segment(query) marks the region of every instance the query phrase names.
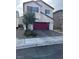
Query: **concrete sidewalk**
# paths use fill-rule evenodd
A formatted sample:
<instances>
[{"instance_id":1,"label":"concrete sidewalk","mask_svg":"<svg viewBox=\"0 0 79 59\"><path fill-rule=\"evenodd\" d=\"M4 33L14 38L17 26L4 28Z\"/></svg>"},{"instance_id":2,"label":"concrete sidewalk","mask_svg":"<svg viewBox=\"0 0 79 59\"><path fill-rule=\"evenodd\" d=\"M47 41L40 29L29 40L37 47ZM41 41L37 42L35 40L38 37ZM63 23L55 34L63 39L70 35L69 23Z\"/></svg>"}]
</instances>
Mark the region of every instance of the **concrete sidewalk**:
<instances>
[{"instance_id":1,"label":"concrete sidewalk","mask_svg":"<svg viewBox=\"0 0 79 59\"><path fill-rule=\"evenodd\" d=\"M33 47L40 46L50 45L63 43L63 36L56 36L54 37L47 37L37 38L33 38L21 39L16 39L16 49L20 49Z\"/></svg>"}]
</instances>

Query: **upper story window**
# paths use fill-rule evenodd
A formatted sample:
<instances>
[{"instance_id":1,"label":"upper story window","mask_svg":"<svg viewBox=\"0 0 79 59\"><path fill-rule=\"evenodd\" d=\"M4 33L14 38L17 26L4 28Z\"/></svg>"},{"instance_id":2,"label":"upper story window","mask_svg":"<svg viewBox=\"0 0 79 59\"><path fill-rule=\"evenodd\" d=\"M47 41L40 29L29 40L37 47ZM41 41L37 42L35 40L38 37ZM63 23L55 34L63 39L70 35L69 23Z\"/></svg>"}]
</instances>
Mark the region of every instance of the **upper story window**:
<instances>
[{"instance_id":1,"label":"upper story window","mask_svg":"<svg viewBox=\"0 0 79 59\"><path fill-rule=\"evenodd\" d=\"M45 14L48 15L50 14L50 10L45 10Z\"/></svg>"},{"instance_id":2,"label":"upper story window","mask_svg":"<svg viewBox=\"0 0 79 59\"><path fill-rule=\"evenodd\" d=\"M39 8L37 7L35 7L27 6L27 12L33 12L31 13L39 12Z\"/></svg>"}]
</instances>

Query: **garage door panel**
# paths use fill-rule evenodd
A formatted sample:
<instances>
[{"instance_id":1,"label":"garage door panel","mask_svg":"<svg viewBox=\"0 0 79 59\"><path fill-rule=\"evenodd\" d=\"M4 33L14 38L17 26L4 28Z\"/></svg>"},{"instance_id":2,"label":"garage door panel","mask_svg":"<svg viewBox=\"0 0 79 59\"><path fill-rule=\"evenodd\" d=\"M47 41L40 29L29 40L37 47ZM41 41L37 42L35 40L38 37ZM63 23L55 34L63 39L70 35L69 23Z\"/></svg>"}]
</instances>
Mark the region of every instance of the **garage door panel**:
<instances>
[{"instance_id":1,"label":"garage door panel","mask_svg":"<svg viewBox=\"0 0 79 59\"><path fill-rule=\"evenodd\" d=\"M40 22L38 23L34 23L33 28L36 30L48 30L49 28L49 23L46 23L42 22L44 23Z\"/></svg>"}]
</instances>

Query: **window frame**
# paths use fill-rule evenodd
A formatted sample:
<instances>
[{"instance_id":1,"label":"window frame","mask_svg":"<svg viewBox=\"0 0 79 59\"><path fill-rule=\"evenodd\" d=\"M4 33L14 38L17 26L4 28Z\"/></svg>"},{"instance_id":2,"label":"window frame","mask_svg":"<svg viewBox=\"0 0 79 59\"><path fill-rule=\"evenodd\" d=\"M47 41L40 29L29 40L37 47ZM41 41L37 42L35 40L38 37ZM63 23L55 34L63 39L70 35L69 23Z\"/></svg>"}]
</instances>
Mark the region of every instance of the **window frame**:
<instances>
[{"instance_id":1,"label":"window frame","mask_svg":"<svg viewBox=\"0 0 79 59\"><path fill-rule=\"evenodd\" d=\"M27 11L30 12L34 13L37 12L38 14L39 10L39 7L37 7L27 6Z\"/></svg>"},{"instance_id":2,"label":"window frame","mask_svg":"<svg viewBox=\"0 0 79 59\"><path fill-rule=\"evenodd\" d=\"M48 15L50 14L50 10L45 9L45 14Z\"/></svg>"}]
</instances>

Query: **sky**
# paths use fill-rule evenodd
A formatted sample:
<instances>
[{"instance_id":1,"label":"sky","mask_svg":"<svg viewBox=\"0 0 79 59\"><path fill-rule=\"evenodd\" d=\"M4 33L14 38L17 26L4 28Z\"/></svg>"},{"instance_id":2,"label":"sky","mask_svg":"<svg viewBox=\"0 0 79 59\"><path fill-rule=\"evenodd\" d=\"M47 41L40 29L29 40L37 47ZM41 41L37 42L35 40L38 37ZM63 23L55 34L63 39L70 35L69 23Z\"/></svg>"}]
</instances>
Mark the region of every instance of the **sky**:
<instances>
[{"instance_id":1,"label":"sky","mask_svg":"<svg viewBox=\"0 0 79 59\"><path fill-rule=\"evenodd\" d=\"M62 9L63 9L63 0L42 0L44 1L53 7L54 7L54 11L56 11ZM16 10L19 11L19 15L22 16L23 14L23 2L32 1L30 0L16 0Z\"/></svg>"}]
</instances>

